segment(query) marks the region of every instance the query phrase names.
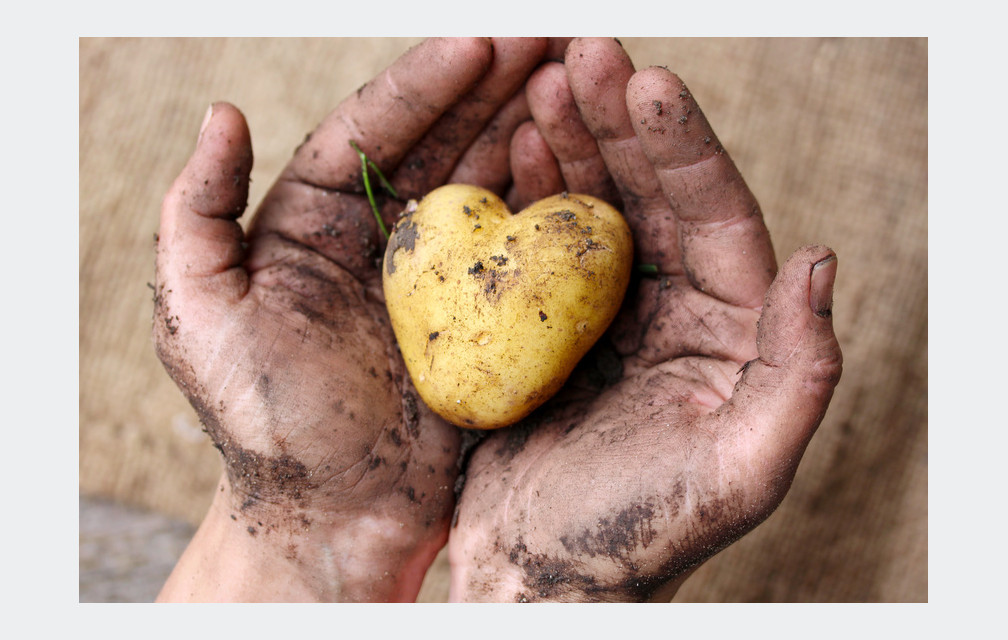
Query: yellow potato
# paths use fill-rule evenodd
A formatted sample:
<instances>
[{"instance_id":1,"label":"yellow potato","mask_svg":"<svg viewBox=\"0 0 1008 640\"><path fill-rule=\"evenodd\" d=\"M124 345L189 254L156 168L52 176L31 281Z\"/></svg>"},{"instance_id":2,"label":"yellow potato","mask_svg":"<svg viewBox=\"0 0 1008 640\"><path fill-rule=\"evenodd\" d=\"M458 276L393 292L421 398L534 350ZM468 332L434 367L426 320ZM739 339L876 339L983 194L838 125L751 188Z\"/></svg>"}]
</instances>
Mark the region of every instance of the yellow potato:
<instances>
[{"instance_id":1,"label":"yellow potato","mask_svg":"<svg viewBox=\"0 0 1008 640\"><path fill-rule=\"evenodd\" d=\"M447 420L461 427L484 429L502 428L521 419L558 391L582 357L605 331L620 307L630 276L633 254L631 233L619 212L601 200L586 195L562 194L541 200L512 216L505 203L490 191L467 185L448 185L430 192L417 204L412 202L392 232L384 258L383 281L385 299L393 328L412 381L426 404Z\"/></svg>"}]
</instances>

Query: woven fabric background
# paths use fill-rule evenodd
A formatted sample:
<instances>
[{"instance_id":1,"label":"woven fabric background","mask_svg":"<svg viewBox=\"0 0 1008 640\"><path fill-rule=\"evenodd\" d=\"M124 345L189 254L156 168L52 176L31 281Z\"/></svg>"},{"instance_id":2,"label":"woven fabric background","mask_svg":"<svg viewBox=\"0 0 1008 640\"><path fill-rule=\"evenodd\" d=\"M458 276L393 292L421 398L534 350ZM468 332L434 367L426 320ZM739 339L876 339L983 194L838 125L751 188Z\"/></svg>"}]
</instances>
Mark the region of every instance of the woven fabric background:
<instances>
[{"instance_id":1,"label":"woven fabric background","mask_svg":"<svg viewBox=\"0 0 1008 640\"><path fill-rule=\"evenodd\" d=\"M840 256L833 317L845 357L844 375L822 426L809 447L787 499L767 521L696 571L673 601L926 602L928 598L927 429L928 320L927 316L928 46L927 39L621 39L639 68L653 64L668 66L685 80L762 205L781 262L802 243L824 243ZM216 452L205 437L192 409L163 371L151 344L153 244L162 196L191 153L207 104L225 99L242 108L250 124L255 154L250 203L254 207L301 140L333 106L404 52L417 39L81 39L80 44L80 298L79 477L81 494L145 508L194 524L202 518L221 469ZM419 600L444 601L447 595L447 565L442 554L428 576Z\"/></svg>"}]
</instances>

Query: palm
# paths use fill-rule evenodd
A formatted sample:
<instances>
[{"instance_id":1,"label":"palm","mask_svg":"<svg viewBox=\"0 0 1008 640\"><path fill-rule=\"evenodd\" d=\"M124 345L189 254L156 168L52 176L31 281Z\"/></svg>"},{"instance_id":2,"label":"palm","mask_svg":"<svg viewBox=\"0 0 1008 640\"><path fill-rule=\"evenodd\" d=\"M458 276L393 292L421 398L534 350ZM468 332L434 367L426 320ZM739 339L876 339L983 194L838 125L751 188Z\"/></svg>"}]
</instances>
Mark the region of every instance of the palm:
<instances>
[{"instance_id":1,"label":"palm","mask_svg":"<svg viewBox=\"0 0 1008 640\"><path fill-rule=\"evenodd\" d=\"M380 274L373 264L378 240L366 198L356 195L328 198L343 205L319 208L311 199L296 196L314 191L304 184L280 183L261 208L248 234L249 293L234 306L220 343L224 352L242 353L244 357L208 375L232 382L216 388L235 389L233 398L225 397L222 423L240 425L231 441L250 441L264 444L274 455L255 460L260 467L280 465L287 477L278 480L324 496L321 507L333 515L355 509L402 519L405 513L428 525L442 522L451 506L457 447L455 434L416 401L397 350L380 294ZM234 459L224 447L233 480L270 475L264 469L248 475L246 458ZM273 220L290 220L291 229L277 228ZM249 422L240 416L263 415L266 421ZM281 197L283 209L272 206Z\"/></svg>"},{"instance_id":2,"label":"palm","mask_svg":"<svg viewBox=\"0 0 1008 640\"><path fill-rule=\"evenodd\" d=\"M680 307L689 299L693 313L709 313L721 305L694 290L684 278L646 279L602 345L582 363L563 393L523 423L490 436L474 452L468 468L461 509L459 539L487 538L506 551L509 569L522 586L517 599L566 598L641 599L756 523L759 496L746 495L730 452L707 417L729 397L745 354L732 357L698 351L662 353L655 345L668 344L677 332L666 313L654 314L652 307ZM749 332L755 345L755 312L743 310L737 315L750 321L737 333ZM478 549L459 549L452 553L480 555ZM637 317L662 317L639 326Z\"/></svg>"},{"instance_id":3,"label":"palm","mask_svg":"<svg viewBox=\"0 0 1008 640\"><path fill-rule=\"evenodd\" d=\"M546 50L545 40L470 41L427 40L341 104L304 142L259 207L246 232L235 221L245 207L252 146L243 116L231 105L216 104L212 125L202 133L200 148L165 199L158 255L155 341L161 360L195 407L224 460L235 512L281 514L284 528L299 523L360 521L409 548L420 546L428 563L443 541L452 510L459 445L459 432L432 414L415 395L395 343L382 298L379 263L385 242L363 189L360 158L350 144L357 144L389 177L403 200L378 196L386 227L396 218L404 202L448 181L470 181L502 193L510 181L506 150L511 131L529 115L520 86Z\"/></svg>"},{"instance_id":4,"label":"palm","mask_svg":"<svg viewBox=\"0 0 1008 640\"><path fill-rule=\"evenodd\" d=\"M782 499L839 374L838 350L830 328L810 311L806 262L832 264L824 248L805 249L793 258L775 281L776 260L755 201L685 88L669 71L653 68L636 75L617 42L576 42L567 52L567 63L541 69L529 82L529 101L541 139L527 138L530 154L549 146L557 180L541 189L581 191L620 201L634 235L637 263L652 264L659 275L632 283L622 311L599 346L583 361L561 393L520 425L492 434L472 453L450 547L453 570L452 597L475 599L542 600L638 600L652 596L763 520ZM810 368L821 368L813 385L802 379ZM789 416L788 402L802 405ZM810 350L805 340L822 340Z\"/></svg>"}]
</instances>

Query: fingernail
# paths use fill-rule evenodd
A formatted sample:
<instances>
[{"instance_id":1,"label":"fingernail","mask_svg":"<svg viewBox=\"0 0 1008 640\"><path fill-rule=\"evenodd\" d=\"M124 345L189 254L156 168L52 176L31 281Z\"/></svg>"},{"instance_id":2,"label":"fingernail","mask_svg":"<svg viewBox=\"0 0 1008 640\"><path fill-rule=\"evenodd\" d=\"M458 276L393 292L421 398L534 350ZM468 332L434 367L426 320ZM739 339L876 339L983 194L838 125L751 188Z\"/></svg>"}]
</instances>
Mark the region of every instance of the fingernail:
<instances>
[{"instance_id":1,"label":"fingernail","mask_svg":"<svg viewBox=\"0 0 1008 640\"><path fill-rule=\"evenodd\" d=\"M213 112L213 103L208 108L206 112L202 123L200 129L198 138L198 142L202 141L203 135L209 124L212 118Z\"/></svg>"},{"instance_id":2,"label":"fingernail","mask_svg":"<svg viewBox=\"0 0 1008 640\"><path fill-rule=\"evenodd\" d=\"M832 317L833 291L837 267L837 257L833 255L818 262L812 267L810 297L810 307L816 315L825 318Z\"/></svg>"}]
</instances>

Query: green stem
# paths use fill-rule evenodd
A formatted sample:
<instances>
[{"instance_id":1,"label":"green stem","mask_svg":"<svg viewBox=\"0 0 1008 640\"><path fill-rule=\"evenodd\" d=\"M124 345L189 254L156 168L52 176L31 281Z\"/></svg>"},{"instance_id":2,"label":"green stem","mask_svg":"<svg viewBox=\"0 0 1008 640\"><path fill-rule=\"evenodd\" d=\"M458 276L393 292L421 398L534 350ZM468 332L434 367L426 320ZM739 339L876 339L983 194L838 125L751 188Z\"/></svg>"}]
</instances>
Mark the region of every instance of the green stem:
<instances>
[{"instance_id":1,"label":"green stem","mask_svg":"<svg viewBox=\"0 0 1008 640\"><path fill-rule=\"evenodd\" d=\"M638 272L645 274L652 275L658 275L658 269L656 264L638 264L636 268Z\"/></svg>"},{"instance_id":2,"label":"green stem","mask_svg":"<svg viewBox=\"0 0 1008 640\"><path fill-rule=\"evenodd\" d=\"M396 192L375 163L368 158L355 141L350 140L350 144L354 149L360 158L362 166L362 175L364 187L373 213L379 228L387 241L390 235L386 227L378 209L370 182L369 175L369 167L374 170L378 177L382 186L394 197L397 197Z\"/></svg>"}]
</instances>

